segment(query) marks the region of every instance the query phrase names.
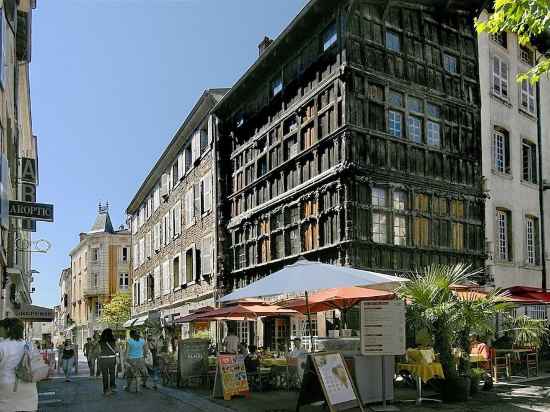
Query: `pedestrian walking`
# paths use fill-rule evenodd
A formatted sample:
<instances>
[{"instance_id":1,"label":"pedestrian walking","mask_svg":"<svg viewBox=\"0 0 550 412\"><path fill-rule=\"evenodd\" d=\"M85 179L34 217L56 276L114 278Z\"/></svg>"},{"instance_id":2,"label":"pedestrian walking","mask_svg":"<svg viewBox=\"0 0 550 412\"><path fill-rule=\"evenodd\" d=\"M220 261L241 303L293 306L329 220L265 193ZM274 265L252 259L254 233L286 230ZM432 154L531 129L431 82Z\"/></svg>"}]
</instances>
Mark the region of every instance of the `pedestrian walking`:
<instances>
[{"instance_id":1,"label":"pedestrian walking","mask_svg":"<svg viewBox=\"0 0 550 412\"><path fill-rule=\"evenodd\" d=\"M120 372L121 377L124 377L125 375L126 370L125 366L127 349L126 346L126 342L124 339L118 338L117 341L118 360L117 365L117 372L116 370L117 376L117 378Z\"/></svg>"},{"instance_id":2,"label":"pedestrian walking","mask_svg":"<svg viewBox=\"0 0 550 412\"><path fill-rule=\"evenodd\" d=\"M90 350L91 363L92 363L96 378L101 375L101 371L99 365L99 358L101 349L100 348L100 335L98 331L95 331L92 340ZM95 376L92 373L91 376Z\"/></svg>"},{"instance_id":3,"label":"pedestrian walking","mask_svg":"<svg viewBox=\"0 0 550 412\"><path fill-rule=\"evenodd\" d=\"M116 387L116 359L117 355L116 346L116 341L113 335L112 329L108 328L102 332L99 342L100 347L99 362L99 367L101 371L103 384L103 393L107 396L111 395Z\"/></svg>"},{"instance_id":4,"label":"pedestrian walking","mask_svg":"<svg viewBox=\"0 0 550 412\"><path fill-rule=\"evenodd\" d=\"M69 339L67 339L64 344L62 354L62 365L64 373L65 378L65 382L70 382L70 377L72 370L75 366L75 352L74 347Z\"/></svg>"},{"instance_id":5,"label":"pedestrian walking","mask_svg":"<svg viewBox=\"0 0 550 412\"><path fill-rule=\"evenodd\" d=\"M90 376L93 377L95 373L95 361L91 355L93 348L92 338L88 337L87 341L84 345L83 349L83 353L87 360L88 365L90 373Z\"/></svg>"},{"instance_id":6,"label":"pedestrian walking","mask_svg":"<svg viewBox=\"0 0 550 412\"><path fill-rule=\"evenodd\" d=\"M160 381L160 364L159 359L160 351L159 342L150 334L147 339L147 343L148 351L150 355L150 364L147 364L149 374L152 379L153 383L153 389L156 390L158 389L158 385Z\"/></svg>"},{"instance_id":7,"label":"pedestrian walking","mask_svg":"<svg viewBox=\"0 0 550 412\"><path fill-rule=\"evenodd\" d=\"M25 352L25 346L28 344L23 340L24 326L23 322L18 319L12 318L7 318L0 321L0 411L5 412L28 411L37 411L38 407L38 399L36 383L32 382L23 382L16 377L15 371Z\"/></svg>"},{"instance_id":8,"label":"pedestrian walking","mask_svg":"<svg viewBox=\"0 0 550 412\"><path fill-rule=\"evenodd\" d=\"M127 341L127 390L131 390L131 384L135 382L136 392L139 392L140 387L138 379L140 376L143 380L141 386L145 388L148 374L144 359L144 352L145 342L136 330L130 330L130 337Z\"/></svg>"}]
</instances>

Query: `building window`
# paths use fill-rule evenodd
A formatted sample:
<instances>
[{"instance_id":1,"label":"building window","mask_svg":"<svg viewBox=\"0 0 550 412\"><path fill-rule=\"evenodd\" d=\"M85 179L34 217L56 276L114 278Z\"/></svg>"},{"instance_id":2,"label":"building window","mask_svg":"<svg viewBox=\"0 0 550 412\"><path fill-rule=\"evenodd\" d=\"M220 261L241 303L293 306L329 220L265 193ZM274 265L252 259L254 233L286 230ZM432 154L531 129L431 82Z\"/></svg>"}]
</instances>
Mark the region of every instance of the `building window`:
<instances>
[{"instance_id":1,"label":"building window","mask_svg":"<svg viewBox=\"0 0 550 412\"><path fill-rule=\"evenodd\" d=\"M385 213L372 213L373 225L372 223L373 230L373 241L377 243L387 243L387 234L386 236L387 230L386 222L387 218Z\"/></svg>"},{"instance_id":2,"label":"building window","mask_svg":"<svg viewBox=\"0 0 550 412\"><path fill-rule=\"evenodd\" d=\"M441 117L441 110L440 106L430 103L427 104L427 109L426 109L428 116L438 119Z\"/></svg>"},{"instance_id":3,"label":"building window","mask_svg":"<svg viewBox=\"0 0 550 412\"><path fill-rule=\"evenodd\" d=\"M271 87L272 97L276 96L277 95L281 92L282 92L283 87L282 78L278 78L272 82Z\"/></svg>"},{"instance_id":4,"label":"building window","mask_svg":"<svg viewBox=\"0 0 550 412\"><path fill-rule=\"evenodd\" d=\"M440 146L440 124L436 122L431 121L427 121L427 141L428 145L436 146Z\"/></svg>"},{"instance_id":5,"label":"building window","mask_svg":"<svg viewBox=\"0 0 550 412\"><path fill-rule=\"evenodd\" d=\"M95 314L96 318L100 318L102 313L102 304L98 301L96 301L95 304Z\"/></svg>"},{"instance_id":6,"label":"building window","mask_svg":"<svg viewBox=\"0 0 550 412\"><path fill-rule=\"evenodd\" d=\"M120 273L119 276L119 290L123 291L127 291L129 286L129 277L128 273Z\"/></svg>"},{"instance_id":7,"label":"building window","mask_svg":"<svg viewBox=\"0 0 550 412\"><path fill-rule=\"evenodd\" d=\"M529 265L539 265L539 240L538 219L534 217L528 216L526 218L526 263Z\"/></svg>"},{"instance_id":8,"label":"building window","mask_svg":"<svg viewBox=\"0 0 550 412\"><path fill-rule=\"evenodd\" d=\"M122 247L121 250L121 258L122 262L127 262L128 260L128 248L126 247Z\"/></svg>"},{"instance_id":9,"label":"building window","mask_svg":"<svg viewBox=\"0 0 550 412\"><path fill-rule=\"evenodd\" d=\"M522 62L530 66L534 65L534 55L533 51L529 49L530 48L524 46L520 46L520 58Z\"/></svg>"},{"instance_id":10,"label":"building window","mask_svg":"<svg viewBox=\"0 0 550 412\"><path fill-rule=\"evenodd\" d=\"M99 261L99 248L92 248L91 253L91 257L92 261L96 262Z\"/></svg>"},{"instance_id":11,"label":"building window","mask_svg":"<svg viewBox=\"0 0 550 412\"><path fill-rule=\"evenodd\" d=\"M424 247L429 246L429 219L421 217L415 217L414 220L414 230L413 234L415 245L418 247Z\"/></svg>"},{"instance_id":12,"label":"building window","mask_svg":"<svg viewBox=\"0 0 550 412\"><path fill-rule=\"evenodd\" d=\"M526 315L531 318L533 319L542 320L547 320L546 305L528 305L526 308Z\"/></svg>"},{"instance_id":13,"label":"building window","mask_svg":"<svg viewBox=\"0 0 550 412\"><path fill-rule=\"evenodd\" d=\"M521 108L530 114L535 115L535 96L534 87L529 80L522 80L521 84L521 88L520 95L521 95L520 102Z\"/></svg>"},{"instance_id":14,"label":"building window","mask_svg":"<svg viewBox=\"0 0 550 412\"><path fill-rule=\"evenodd\" d=\"M508 133L501 129L495 129L493 133L493 148L494 168L497 172L509 174L510 173L509 140Z\"/></svg>"},{"instance_id":15,"label":"building window","mask_svg":"<svg viewBox=\"0 0 550 412\"><path fill-rule=\"evenodd\" d=\"M393 91L390 90L388 98L391 105L398 107L402 107L403 105L403 94Z\"/></svg>"},{"instance_id":16,"label":"building window","mask_svg":"<svg viewBox=\"0 0 550 412\"><path fill-rule=\"evenodd\" d=\"M172 187L174 187L178 184L179 178L178 166L178 162L177 161L173 164L172 169Z\"/></svg>"},{"instance_id":17,"label":"building window","mask_svg":"<svg viewBox=\"0 0 550 412\"><path fill-rule=\"evenodd\" d=\"M186 273L186 282L193 282L194 280L194 250L195 249L191 248L186 251L185 257L186 259L185 265Z\"/></svg>"},{"instance_id":18,"label":"building window","mask_svg":"<svg viewBox=\"0 0 550 412\"><path fill-rule=\"evenodd\" d=\"M393 209L401 211L406 210L406 203L407 205L406 198L406 193L402 191L395 191L393 194Z\"/></svg>"},{"instance_id":19,"label":"building window","mask_svg":"<svg viewBox=\"0 0 550 412\"><path fill-rule=\"evenodd\" d=\"M336 23L332 23L324 32L322 36L323 42L323 51L326 51L337 42L337 34Z\"/></svg>"},{"instance_id":20,"label":"building window","mask_svg":"<svg viewBox=\"0 0 550 412\"><path fill-rule=\"evenodd\" d=\"M402 115L401 113L396 111L390 110L388 115L389 131L390 134L395 137L401 137L402 131Z\"/></svg>"},{"instance_id":21,"label":"building window","mask_svg":"<svg viewBox=\"0 0 550 412\"><path fill-rule=\"evenodd\" d=\"M458 65L457 58L453 56L446 54L444 54L444 64L445 70L449 73L454 74L458 73Z\"/></svg>"},{"instance_id":22,"label":"building window","mask_svg":"<svg viewBox=\"0 0 550 412\"><path fill-rule=\"evenodd\" d=\"M408 110L414 112L419 113L423 113L423 104L422 100L419 99L411 96L409 96L407 100L407 106Z\"/></svg>"},{"instance_id":23,"label":"building window","mask_svg":"<svg viewBox=\"0 0 550 412\"><path fill-rule=\"evenodd\" d=\"M499 32L490 34L490 38L495 42L505 48L507 48L507 33L503 31Z\"/></svg>"},{"instance_id":24,"label":"building window","mask_svg":"<svg viewBox=\"0 0 550 412\"><path fill-rule=\"evenodd\" d=\"M372 188L372 198L371 202L373 207L386 207L386 190L381 188Z\"/></svg>"},{"instance_id":25,"label":"building window","mask_svg":"<svg viewBox=\"0 0 550 412\"><path fill-rule=\"evenodd\" d=\"M180 260L179 256L178 256L173 259L172 277L173 275L173 288L176 288L180 286Z\"/></svg>"},{"instance_id":26,"label":"building window","mask_svg":"<svg viewBox=\"0 0 550 412\"><path fill-rule=\"evenodd\" d=\"M396 52L400 52L401 51L400 44L400 37L398 33L391 31L387 31L386 34L386 47L391 50Z\"/></svg>"},{"instance_id":27,"label":"building window","mask_svg":"<svg viewBox=\"0 0 550 412\"><path fill-rule=\"evenodd\" d=\"M536 145L526 140L523 140L522 147L522 178L524 181L536 184L538 180L537 177L537 160Z\"/></svg>"},{"instance_id":28,"label":"building window","mask_svg":"<svg viewBox=\"0 0 550 412\"><path fill-rule=\"evenodd\" d=\"M423 120L418 117L410 115L408 118L408 127L409 139L414 142L417 143L422 143L422 121Z\"/></svg>"},{"instance_id":29,"label":"building window","mask_svg":"<svg viewBox=\"0 0 550 412\"><path fill-rule=\"evenodd\" d=\"M498 56L493 56L492 85L492 90L495 95L507 100L508 98L508 63L504 61Z\"/></svg>"},{"instance_id":30,"label":"building window","mask_svg":"<svg viewBox=\"0 0 550 412\"><path fill-rule=\"evenodd\" d=\"M394 235L393 240L395 245L406 246L407 240L407 235L406 216L394 216L393 225L393 229Z\"/></svg>"},{"instance_id":31,"label":"building window","mask_svg":"<svg viewBox=\"0 0 550 412\"><path fill-rule=\"evenodd\" d=\"M452 230L451 247L455 250L460 251L464 250L464 224L460 223L453 222L451 226Z\"/></svg>"},{"instance_id":32,"label":"building window","mask_svg":"<svg viewBox=\"0 0 550 412\"><path fill-rule=\"evenodd\" d=\"M502 261L511 261L512 258L511 253L511 214L508 210L497 209L496 214L497 242L497 260Z\"/></svg>"}]
</instances>

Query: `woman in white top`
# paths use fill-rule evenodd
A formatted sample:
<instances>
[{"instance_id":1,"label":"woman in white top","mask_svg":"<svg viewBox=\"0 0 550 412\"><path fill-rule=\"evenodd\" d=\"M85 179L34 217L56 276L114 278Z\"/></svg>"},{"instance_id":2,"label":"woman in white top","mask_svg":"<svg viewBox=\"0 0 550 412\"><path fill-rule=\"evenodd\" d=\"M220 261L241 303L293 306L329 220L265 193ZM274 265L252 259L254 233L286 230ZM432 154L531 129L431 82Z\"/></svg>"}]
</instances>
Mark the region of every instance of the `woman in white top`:
<instances>
[{"instance_id":1,"label":"woman in white top","mask_svg":"<svg viewBox=\"0 0 550 412\"><path fill-rule=\"evenodd\" d=\"M19 319L11 318L0 320L0 411L4 412L37 411L38 407L38 400L36 383L28 383L16 380L15 369L23 356L26 343L23 339L24 325Z\"/></svg>"}]
</instances>

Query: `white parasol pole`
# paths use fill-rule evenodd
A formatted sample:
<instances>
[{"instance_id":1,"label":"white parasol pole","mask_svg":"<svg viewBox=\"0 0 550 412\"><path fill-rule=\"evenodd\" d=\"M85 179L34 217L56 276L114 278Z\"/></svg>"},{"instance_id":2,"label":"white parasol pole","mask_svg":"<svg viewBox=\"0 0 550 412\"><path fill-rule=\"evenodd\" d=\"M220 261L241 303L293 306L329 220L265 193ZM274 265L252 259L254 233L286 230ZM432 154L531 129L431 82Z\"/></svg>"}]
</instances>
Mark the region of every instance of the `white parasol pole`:
<instances>
[{"instance_id":1,"label":"white parasol pole","mask_svg":"<svg viewBox=\"0 0 550 412\"><path fill-rule=\"evenodd\" d=\"M310 352L314 352L313 340L311 322L311 316L310 312L308 296L308 292L306 290L305 293L305 299L307 314L307 319L308 327L310 338Z\"/></svg>"}]
</instances>

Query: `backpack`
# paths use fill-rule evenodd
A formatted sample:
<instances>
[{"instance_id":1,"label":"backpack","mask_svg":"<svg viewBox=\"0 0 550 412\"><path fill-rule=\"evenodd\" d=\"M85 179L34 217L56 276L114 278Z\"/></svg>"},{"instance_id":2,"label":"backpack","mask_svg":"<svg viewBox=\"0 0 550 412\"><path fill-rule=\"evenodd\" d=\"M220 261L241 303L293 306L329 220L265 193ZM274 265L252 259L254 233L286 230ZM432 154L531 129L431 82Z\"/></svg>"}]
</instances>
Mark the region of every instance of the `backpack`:
<instances>
[{"instance_id":1,"label":"backpack","mask_svg":"<svg viewBox=\"0 0 550 412\"><path fill-rule=\"evenodd\" d=\"M37 352L31 352L29 345L25 343L24 352L18 364L15 369L15 374L17 378L23 382L30 383L40 381L48 377L49 371L49 367L45 363L41 355Z\"/></svg>"}]
</instances>

